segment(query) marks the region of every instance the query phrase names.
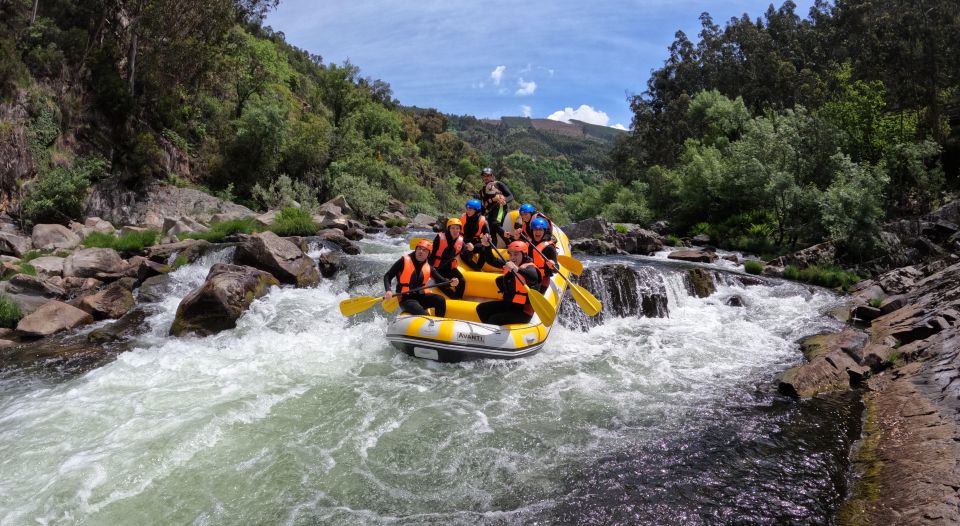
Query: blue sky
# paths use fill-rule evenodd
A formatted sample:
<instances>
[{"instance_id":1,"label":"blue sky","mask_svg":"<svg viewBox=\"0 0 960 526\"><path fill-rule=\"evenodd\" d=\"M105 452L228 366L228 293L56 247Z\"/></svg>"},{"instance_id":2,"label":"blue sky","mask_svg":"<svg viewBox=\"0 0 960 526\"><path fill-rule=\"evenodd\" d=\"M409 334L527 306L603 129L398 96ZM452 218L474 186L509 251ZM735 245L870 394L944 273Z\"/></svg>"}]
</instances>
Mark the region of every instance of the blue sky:
<instances>
[{"instance_id":1,"label":"blue sky","mask_svg":"<svg viewBox=\"0 0 960 526\"><path fill-rule=\"evenodd\" d=\"M631 114L627 101L627 95L642 92L652 70L661 67L677 30L683 30L695 43L700 26L698 16L706 10L721 27L734 15L761 16L772 2L757 0L704 1L694 0L632 0L587 2L494 0L480 3L451 0L327 0L281 0L280 6L267 17L267 24L284 33L290 43L322 56L326 63L350 60L367 76L387 81L402 104L436 108L446 113L493 117L523 115L564 120L571 117L606 125L630 125ZM796 0L798 14L805 18L813 0Z\"/></svg>"}]
</instances>

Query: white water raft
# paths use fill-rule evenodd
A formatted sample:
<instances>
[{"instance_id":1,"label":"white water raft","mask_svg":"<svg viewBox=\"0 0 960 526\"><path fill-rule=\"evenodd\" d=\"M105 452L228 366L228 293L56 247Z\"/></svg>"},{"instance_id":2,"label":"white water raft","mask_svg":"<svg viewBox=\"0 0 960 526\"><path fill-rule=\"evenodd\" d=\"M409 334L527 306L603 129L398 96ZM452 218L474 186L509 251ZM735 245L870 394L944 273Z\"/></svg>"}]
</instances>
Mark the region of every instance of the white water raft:
<instances>
[{"instance_id":1,"label":"white water raft","mask_svg":"<svg viewBox=\"0 0 960 526\"><path fill-rule=\"evenodd\" d=\"M461 262L458 267L465 278L466 286L463 300L446 299L446 317L400 314L388 325L386 338L398 349L412 356L446 362L488 358L509 359L532 355L541 349L549 336L551 327L544 325L536 314L526 323L501 326L481 323L476 313L476 306L482 302L502 299L494 281L502 274L501 270L487 265L482 272L472 271ZM549 288L542 294L559 311L567 285L566 280L555 274L551 279ZM570 255L569 239L556 225L553 232L558 254ZM517 214L516 210L509 214L506 221L511 230ZM558 271L569 277L569 270L562 268ZM443 294L436 288L433 292Z\"/></svg>"}]
</instances>

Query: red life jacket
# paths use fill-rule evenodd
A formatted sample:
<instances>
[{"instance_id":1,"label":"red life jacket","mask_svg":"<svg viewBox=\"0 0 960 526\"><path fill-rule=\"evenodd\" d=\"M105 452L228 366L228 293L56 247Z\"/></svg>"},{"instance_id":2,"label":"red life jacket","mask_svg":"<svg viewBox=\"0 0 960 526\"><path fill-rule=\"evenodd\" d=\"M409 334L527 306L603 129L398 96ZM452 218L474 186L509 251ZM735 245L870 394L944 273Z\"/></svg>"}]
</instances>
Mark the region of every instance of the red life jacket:
<instances>
[{"instance_id":1,"label":"red life jacket","mask_svg":"<svg viewBox=\"0 0 960 526\"><path fill-rule=\"evenodd\" d=\"M448 246L446 232L439 234L439 241L435 246L435 251L436 255L433 262L434 268L439 268L441 263L443 260L443 256ZM464 244L464 240L463 236L458 236L454 243L454 255L450 264L450 268L455 269L457 268L457 262L456 255L460 253Z\"/></svg>"},{"instance_id":2,"label":"red life jacket","mask_svg":"<svg viewBox=\"0 0 960 526\"><path fill-rule=\"evenodd\" d=\"M513 286L514 291L505 291L504 300L519 304L524 305L524 312L533 315L533 309L529 302L526 282L519 270L535 265L531 261L520 265L514 277ZM512 272L504 266L503 271L504 276Z\"/></svg>"},{"instance_id":3,"label":"red life jacket","mask_svg":"<svg viewBox=\"0 0 960 526\"><path fill-rule=\"evenodd\" d=\"M478 218L476 232L472 233L469 233L465 230L467 225L468 217L465 213L461 215L460 220L464 230L462 233L465 239L473 240L482 236L483 227L486 226L486 219L478 210L474 216Z\"/></svg>"},{"instance_id":4,"label":"red life jacket","mask_svg":"<svg viewBox=\"0 0 960 526\"><path fill-rule=\"evenodd\" d=\"M415 271L415 263L408 253L402 257L403 261L403 268L398 278L399 290L398 292L402 293L412 289L427 285L430 279L430 265L425 261L422 263L421 270L422 283L416 284L410 282ZM430 293L429 289L426 289L421 292Z\"/></svg>"}]
</instances>

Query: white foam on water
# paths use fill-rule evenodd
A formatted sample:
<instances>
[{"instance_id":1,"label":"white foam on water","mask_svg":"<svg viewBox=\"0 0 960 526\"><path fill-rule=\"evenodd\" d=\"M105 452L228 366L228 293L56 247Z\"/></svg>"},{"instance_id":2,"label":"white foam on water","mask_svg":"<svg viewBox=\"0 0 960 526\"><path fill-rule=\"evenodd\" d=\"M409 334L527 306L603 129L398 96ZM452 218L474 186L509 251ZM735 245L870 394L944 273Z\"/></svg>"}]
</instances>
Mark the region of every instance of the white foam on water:
<instances>
[{"instance_id":1,"label":"white foam on water","mask_svg":"<svg viewBox=\"0 0 960 526\"><path fill-rule=\"evenodd\" d=\"M204 280L210 265L227 257L220 253L174 272L175 289L147 321L151 326L140 347L83 376L13 397L0 393L0 524L83 522L90 524L193 522L215 524L334 522L373 524L399 522L468 523L480 520L522 524L527 513L550 506L564 470L630 443L652 440L698 424L691 414L755 383L769 381L774 373L797 359L796 338L826 323L818 315L836 300L827 293L810 294L793 285L741 288L723 286L709 299L688 298L668 276L670 318L613 319L585 334L556 326L543 352L524 360L442 364L410 358L392 349L384 340L385 320L380 316L348 321L339 314L338 303L349 296L330 282L308 289L276 288L253 304L234 329L207 338L166 336L179 300ZM406 242L363 241L375 249L361 257L387 265L407 249ZM734 293L743 297L746 308L726 307L721 301Z\"/></svg>"}]
</instances>

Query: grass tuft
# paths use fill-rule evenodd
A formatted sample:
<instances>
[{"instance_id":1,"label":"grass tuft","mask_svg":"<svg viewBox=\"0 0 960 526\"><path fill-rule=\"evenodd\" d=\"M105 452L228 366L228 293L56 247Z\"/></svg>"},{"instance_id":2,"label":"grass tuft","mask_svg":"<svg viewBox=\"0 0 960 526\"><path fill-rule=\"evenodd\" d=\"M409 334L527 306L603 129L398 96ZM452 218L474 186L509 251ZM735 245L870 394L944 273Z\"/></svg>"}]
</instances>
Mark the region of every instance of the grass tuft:
<instances>
[{"instance_id":1,"label":"grass tuft","mask_svg":"<svg viewBox=\"0 0 960 526\"><path fill-rule=\"evenodd\" d=\"M284 208L277 214L274 222L270 225L269 230L280 236L306 236L315 235L319 229L318 225L314 223L309 212L299 208Z\"/></svg>"}]
</instances>

